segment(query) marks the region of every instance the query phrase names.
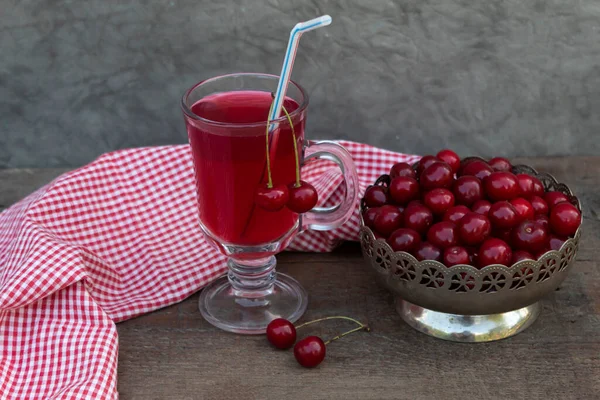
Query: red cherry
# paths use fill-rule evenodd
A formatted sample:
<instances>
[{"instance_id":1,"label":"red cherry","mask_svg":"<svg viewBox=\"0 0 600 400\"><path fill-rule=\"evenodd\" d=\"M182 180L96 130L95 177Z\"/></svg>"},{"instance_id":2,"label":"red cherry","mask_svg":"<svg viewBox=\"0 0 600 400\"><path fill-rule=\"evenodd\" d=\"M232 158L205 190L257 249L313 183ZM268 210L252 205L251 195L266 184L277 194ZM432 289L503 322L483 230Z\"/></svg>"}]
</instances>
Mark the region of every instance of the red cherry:
<instances>
[{"instance_id":1,"label":"red cherry","mask_svg":"<svg viewBox=\"0 0 600 400\"><path fill-rule=\"evenodd\" d=\"M511 249L507 243L497 238L489 238L480 246L478 254L478 262L480 269L488 265L496 264L500 264L505 266L509 266L512 258L512 253Z\"/></svg>"},{"instance_id":2,"label":"red cherry","mask_svg":"<svg viewBox=\"0 0 600 400\"><path fill-rule=\"evenodd\" d=\"M388 197L387 188L380 186L370 186L366 191L364 197L365 204L369 207L379 207L386 204L389 200Z\"/></svg>"},{"instance_id":3,"label":"red cherry","mask_svg":"<svg viewBox=\"0 0 600 400\"><path fill-rule=\"evenodd\" d=\"M535 178L527 174L518 174L514 176L516 176L520 190L520 195L523 197L528 198L534 194L534 180Z\"/></svg>"},{"instance_id":4,"label":"red cherry","mask_svg":"<svg viewBox=\"0 0 600 400\"><path fill-rule=\"evenodd\" d=\"M428 242L422 242L418 244L414 250L414 255L416 259L420 261L427 260L431 260L442 261L442 251L437 247Z\"/></svg>"},{"instance_id":5,"label":"red cherry","mask_svg":"<svg viewBox=\"0 0 600 400\"><path fill-rule=\"evenodd\" d=\"M505 158L501 157L497 157L490 159L488 163L492 168L495 171L504 171L509 172L512 170L512 166L509 160Z\"/></svg>"},{"instance_id":6,"label":"red cherry","mask_svg":"<svg viewBox=\"0 0 600 400\"><path fill-rule=\"evenodd\" d=\"M573 236L581 224L581 214L574 205L564 202L555 205L551 210L549 220L552 231L556 234L562 236Z\"/></svg>"},{"instance_id":7,"label":"red cherry","mask_svg":"<svg viewBox=\"0 0 600 400\"><path fill-rule=\"evenodd\" d=\"M394 251L412 252L421 241L421 237L418 232L412 229L403 228L399 228L391 234L391 235L387 240L388 243Z\"/></svg>"},{"instance_id":8,"label":"red cherry","mask_svg":"<svg viewBox=\"0 0 600 400\"><path fill-rule=\"evenodd\" d=\"M407 208L418 205L421 206L425 205L419 200L413 200L409 202L406 207Z\"/></svg>"},{"instance_id":9,"label":"red cherry","mask_svg":"<svg viewBox=\"0 0 600 400\"><path fill-rule=\"evenodd\" d=\"M313 209L318 200L318 195L316 190L313 185L304 181L300 181L300 185L298 186L294 183L288 185L289 195L289 199L286 206L292 211L299 214L305 213Z\"/></svg>"},{"instance_id":10,"label":"red cherry","mask_svg":"<svg viewBox=\"0 0 600 400\"><path fill-rule=\"evenodd\" d=\"M281 318L276 318L269 323L266 330L267 340L274 346L279 349L287 349L292 347L296 340L296 330L293 324L288 320Z\"/></svg>"},{"instance_id":11,"label":"red cherry","mask_svg":"<svg viewBox=\"0 0 600 400\"><path fill-rule=\"evenodd\" d=\"M435 156L431 155L426 155L422 157L417 165L417 169L416 174L419 177L426 168L435 162L439 161Z\"/></svg>"},{"instance_id":12,"label":"red cherry","mask_svg":"<svg viewBox=\"0 0 600 400\"><path fill-rule=\"evenodd\" d=\"M306 368L312 368L317 366L324 360L326 353L326 346L322 339L316 336L309 336L296 343L294 347L294 356L300 365Z\"/></svg>"},{"instance_id":13,"label":"red cherry","mask_svg":"<svg viewBox=\"0 0 600 400\"><path fill-rule=\"evenodd\" d=\"M539 179L535 178L534 179L533 194L540 197L543 197L545 193L545 189L542 183Z\"/></svg>"},{"instance_id":14,"label":"red cherry","mask_svg":"<svg viewBox=\"0 0 600 400\"><path fill-rule=\"evenodd\" d=\"M548 216L540 214L534 217L533 221L542 225L546 231L549 231L550 229L549 224L549 220Z\"/></svg>"},{"instance_id":15,"label":"red cherry","mask_svg":"<svg viewBox=\"0 0 600 400\"><path fill-rule=\"evenodd\" d=\"M401 226L403 218L403 213L398 207L391 205L385 205L379 208L378 216L375 219L374 224L376 231L380 233L385 236L387 236L395 230Z\"/></svg>"},{"instance_id":16,"label":"red cherry","mask_svg":"<svg viewBox=\"0 0 600 400\"><path fill-rule=\"evenodd\" d=\"M510 201L517 213L520 222L521 221L527 220L531 220L535 217L534 209L530 202L522 198L517 198Z\"/></svg>"},{"instance_id":17,"label":"red cherry","mask_svg":"<svg viewBox=\"0 0 600 400\"><path fill-rule=\"evenodd\" d=\"M487 217L478 213L470 212L463 217L457 224L458 235L462 243L472 246L478 245L486 239L491 234L491 224Z\"/></svg>"},{"instance_id":18,"label":"red cherry","mask_svg":"<svg viewBox=\"0 0 600 400\"><path fill-rule=\"evenodd\" d=\"M462 264L469 265L470 261L470 257L468 251L464 247L458 246L453 246L445 249L443 257L443 262L447 267L451 267L455 265Z\"/></svg>"},{"instance_id":19,"label":"red cherry","mask_svg":"<svg viewBox=\"0 0 600 400\"><path fill-rule=\"evenodd\" d=\"M454 206L454 195L449 190L441 188L437 188L430 191L425 194L423 200L426 206L431 210L433 214L438 215L442 215L449 209Z\"/></svg>"},{"instance_id":20,"label":"red cherry","mask_svg":"<svg viewBox=\"0 0 600 400\"><path fill-rule=\"evenodd\" d=\"M461 159L460 165L458 170L456 174L458 175L456 176L462 176L465 167L472 162L477 161L479 160L474 159L470 158L472 159Z\"/></svg>"},{"instance_id":21,"label":"red cherry","mask_svg":"<svg viewBox=\"0 0 600 400\"><path fill-rule=\"evenodd\" d=\"M514 264L520 261L525 260L534 260L534 256L532 254L527 251L522 250L518 250L514 252L511 260L511 264Z\"/></svg>"},{"instance_id":22,"label":"red cherry","mask_svg":"<svg viewBox=\"0 0 600 400\"><path fill-rule=\"evenodd\" d=\"M391 182L389 188L389 193L392 199L398 204L405 204L414 199L418 198L420 189L419 184L414 178L404 177L395 177Z\"/></svg>"},{"instance_id":23,"label":"red cherry","mask_svg":"<svg viewBox=\"0 0 600 400\"><path fill-rule=\"evenodd\" d=\"M461 176L474 176L481 180L485 179L488 176L492 174L493 170L488 164L484 162L479 160L475 160L466 164L462 170Z\"/></svg>"},{"instance_id":24,"label":"red cherry","mask_svg":"<svg viewBox=\"0 0 600 400\"><path fill-rule=\"evenodd\" d=\"M478 264L478 248L476 247L472 247L468 246L466 247L465 247L468 253L469 257L469 264L473 266L479 265Z\"/></svg>"},{"instance_id":25,"label":"red cherry","mask_svg":"<svg viewBox=\"0 0 600 400\"><path fill-rule=\"evenodd\" d=\"M443 221L437 223L433 225L429 229L427 233L427 240L432 244L440 248L444 249L448 247L455 246L458 242L458 236L456 226L453 222Z\"/></svg>"},{"instance_id":26,"label":"red cherry","mask_svg":"<svg viewBox=\"0 0 600 400\"><path fill-rule=\"evenodd\" d=\"M433 215L431 211L426 207L422 205L416 205L410 206L410 205L405 209L404 216L404 227L412 229L416 231L420 234L424 234L431 225L433 221Z\"/></svg>"},{"instance_id":27,"label":"red cherry","mask_svg":"<svg viewBox=\"0 0 600 400\"><path fill-rule=\"evenodd\" d=\"M389 174L391 179L398 177L407 177L416 179L416 173L412 167L408 163L400 162L393 165L391 169Z\"/></svg>"},{"instance_id":28,"label":"red cherry","mask_svg":"<svg viewBox=\"0 0 600 400\"><path fill-rule=\"evenodd\" d=\"M509 200L519 197L520 192L519 185L516 176L509 172L494 172L484 179L483 183L486 194L492 201Z\"/></svg>"},{"instance_id":29,"label":"red cherry","mask_svg":"<svg viewBox=\"0 0 600 400\"><path fill-rule=\"evenodd\" d=\"M453 151L449 149L444 149L437 153L436 157L440 160L448 164L452 168L453 174L457 172L460 166L460 157Z\"/></svg>"},{"instance_id":30,"label":"red cherry","mask_svg":"<svg viewBox=\"0 0 600 400\"><path fill-rule=\"evenodd\" d=\"M364 225L372 229L376 228L375 227L375 220L379 212L380 208L378 207L373 207L375 208L370 208L363 211L362 215L364 223Z\"/></svg>"},{"instance_id":31,"label":"red cherry","mask_svg":"<svg viewBox=\"0 0 600 400\"><path fill-rule=\"evenodd\" d=\"M258 188L255 194L255 204L259 207L267 211L278 211L282 209L286 204L288 202L289 196L288 188L284 185L279 185L269 188L265 185Z\"/></svg>"},{"instance_id":32,"label":"red cherry","mask_svg":"<svg viewBox=\"0 0 600 400\"><path fill-rule=\"evenodd\" d=\"M535 260L537 260L550 250L548 247L544 247L543 249L535 253L533 257L534 257Z\"/></svg>"},{"instance_id":33,"label":"red cherry","mask_svg":"<svg viewBox=\"0 0 600 400\"><path fill-rule=\"evenodd\" d=\"M519 220L517 212L512 204L506 201L500 201L493 204L489 210L488 217L493 227L503 229L510 229L514 227L518 224Z\"/></svg>"},{"instance_id":34,"label":"red cherry","mask_svg":"<svg viewBox=\"0 0 600 400\"><path fill-rule=\"evenodd\" d=\"M467 214L471 212L471 210L467 207L463 205L459 205L451 208L447 210L443 217L443 220L451 222L456 223L463 217Z\"/></svg>"},{"instance_id":35,"label":"red cherry","mask_svg":"<svg viewBox=\"0 0 600 400\"><path fill-rule=\"evenodd\" d=\"M426 168L420 176L420 185L425 190L430 190L436 188L450 188L454 179L452 170L450 166L444 162L439 161L434 163L433 163Z\"/></svg>"},{"instance_id":36,"label":"red cherry","mask_svg":"<svg viewBox=\"0 0 600 400\"><path fill-rule=\"evenodd\" d=\"M373 231L373 233L375 237L376 241L377 239L381 239L386 240L387 238L378 232L377 231Z\"/></svg>"},{"instance_id":37,"label":"red cherry","mask_svg":"<svg viewBox=\"0 0 600 400\"><path fill-rule=\"evenodd\" d=\"M537 215L541 214L546 215L548 214L549 208L546 202L540 197L536 195L534 195L529 198L529 201L534 210L534 214Z\"/></svg>"},{"instance_id":38,"label":"red cherry","mask_svg":"<svg viewBox=\"0 0 600 400\"><path fill-rule=\"evenodd\" d=\"M526 250L534 253L542 249L547 244L548 238L548 232L544 229L542 225L532 221L523 221L512 231L512 243L518 250Z\"/></svg>"},{"instance_id":39,"label":"red cherry","mask_svg":"<svg viewBox=\"0 0 600 400\"><path fill-rule=\"evenodd\" d=\"M565 238L560 237L553 234L549 235L548 243L548 247L552 250L560 250L560 249L567 239Z\"/></svg>"},{"instance_id":40,"label":"red cherry","mask_svg":"<svg viewBox=\"0 0 600 400\"><path fill-rule=\"evenodd\" d=\"M561 192L555 191L551 191L546 193L545 193L544 197L543 197L549 208L551 210L558 204L564 202L569 202L569 200L567 196Z\"/></svg>"},{"instance_id":41,"label":"red cherry","mask_svg":"<svg viewBox=\"0 0 600 400\"><path fill-rule=\"evenodd\" d=\"M471 208L472 211L477 213L480 214L487 216L489 212L491 207L491 203L489 201L485 200L479 200L472 205Z\"/></svg>"},{"instance_id":42,"label":"red cherry","mask_svg":"<svg viewBox=\"0 0 600 400\"><path fill-rule=\"evenodd\" d=\"M480 180L473 176L460 176L454 183L452 189L458 204L464 204L462 205L470 206L477 201L481 200L484 197L483 192L483 186Z\"/></svg>"}]
</instances>

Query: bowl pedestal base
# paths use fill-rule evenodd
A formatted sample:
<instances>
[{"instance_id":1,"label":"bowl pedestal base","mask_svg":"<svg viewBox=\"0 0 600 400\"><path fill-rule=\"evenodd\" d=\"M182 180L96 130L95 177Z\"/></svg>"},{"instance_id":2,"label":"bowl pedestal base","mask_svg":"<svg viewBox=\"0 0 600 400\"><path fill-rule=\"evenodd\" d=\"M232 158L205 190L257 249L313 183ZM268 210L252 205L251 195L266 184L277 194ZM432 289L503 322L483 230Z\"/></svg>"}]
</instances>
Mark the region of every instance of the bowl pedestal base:
<instances>
[{"instance_id":1,"label":"bowl pedestal base","mask_svg":"<svg viewBox=\"0 0 600 400\"><path fill-rule=\"evenodd\" d=\"M493 341L507 338L521 332L531 325L539 316L541 309L539 302L520 309L499 314L481 315L462 315L443 313L424 308L398 298L396 298L396 309L406 323L418 331L437 338L451 341L468 343Z\"/></svg>"}]
</instances>

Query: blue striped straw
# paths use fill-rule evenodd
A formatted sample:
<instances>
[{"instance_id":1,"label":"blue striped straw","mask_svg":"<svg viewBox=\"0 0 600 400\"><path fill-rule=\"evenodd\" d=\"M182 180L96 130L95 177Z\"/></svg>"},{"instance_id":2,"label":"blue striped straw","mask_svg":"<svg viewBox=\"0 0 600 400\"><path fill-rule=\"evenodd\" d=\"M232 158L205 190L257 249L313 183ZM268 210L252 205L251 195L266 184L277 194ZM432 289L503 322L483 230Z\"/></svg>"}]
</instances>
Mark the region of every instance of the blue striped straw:
<instances>
[{"instance_id":1,"label":"blue striped straw","mask_svg":"<svg viewBox=\"0 0 600 400\"><path fill-rule=\"evenodd\" d=\"M274 99L274 105L268 119L270 121L277 119L281 114L283 104L287 90L300 38L303 33L331 24L332 18L328 15L324 15L313 19L296 24L290 33L290 36L279 80Z\"/></svg>"}]
</instances>

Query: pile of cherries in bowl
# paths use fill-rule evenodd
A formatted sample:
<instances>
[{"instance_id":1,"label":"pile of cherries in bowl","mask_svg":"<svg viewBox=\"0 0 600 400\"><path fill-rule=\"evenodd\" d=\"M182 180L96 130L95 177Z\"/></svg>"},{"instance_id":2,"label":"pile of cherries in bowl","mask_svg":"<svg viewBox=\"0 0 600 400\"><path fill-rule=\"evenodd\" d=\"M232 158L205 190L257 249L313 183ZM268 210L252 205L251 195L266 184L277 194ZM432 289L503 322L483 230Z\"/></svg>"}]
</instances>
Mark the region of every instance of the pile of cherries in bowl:
<instances>
[{"instance_id":1,"label":"pile of cherries in bowl","mask_svg":"<svg viewBox=\"0 0 600 400\"><path fill-rule=\"evenodd\" d=\"M397 163L391 167L387 186L377 185L370 186L363 195L363 223L372 230L377 239L384 239L394 251L403 251L412 254L418 261L435 260L443 263L448 267L460 264L466 264L481 268L493 264L509 266L519 261L527 259L536 260L548 250L558 250L567 239L575 234L581 223L581 214L564 193L556 191L545 191L542 181L528 174L514 174L509 159L498 157L486 161L470 158L462 160L454 151L446 149L437 154L424 156L414 168L406 163Z\"/></svg>"}]
</instances>

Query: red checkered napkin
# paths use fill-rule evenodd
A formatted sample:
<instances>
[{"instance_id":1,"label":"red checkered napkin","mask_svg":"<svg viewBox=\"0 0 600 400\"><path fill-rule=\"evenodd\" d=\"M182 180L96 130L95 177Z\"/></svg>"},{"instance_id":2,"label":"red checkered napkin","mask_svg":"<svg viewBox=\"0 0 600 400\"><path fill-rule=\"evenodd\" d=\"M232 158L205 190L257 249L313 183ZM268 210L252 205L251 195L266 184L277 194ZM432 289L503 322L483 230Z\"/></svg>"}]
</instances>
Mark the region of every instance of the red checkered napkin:
<instances>
[{"instance_id":1,"label":"red checkered napkin","mask_svg":"<svg viewBox=\"0 0 600 400\"><path fill-rule=\"evenodd\" d=\"M105 154L91 164L61 176L0 214L0 399L18 399L117 398L116 381L118 341L115 323L181 301L224 272L224 258L205 242L198 227L192 165L188 145L125 150ZM359 172L361 192L393 163L400 161L413 162L419 157L403 155L352 142L339 142L351 152ZM358 240L358 209L345 226L330 232L306 232L299 235L291 245L290 250L328 252L341 240ZM303 169L303 177L318 187L323 202L334 204L340 200L344 189L337 169L313 163Z\"/></svg>"}]
</instances>

